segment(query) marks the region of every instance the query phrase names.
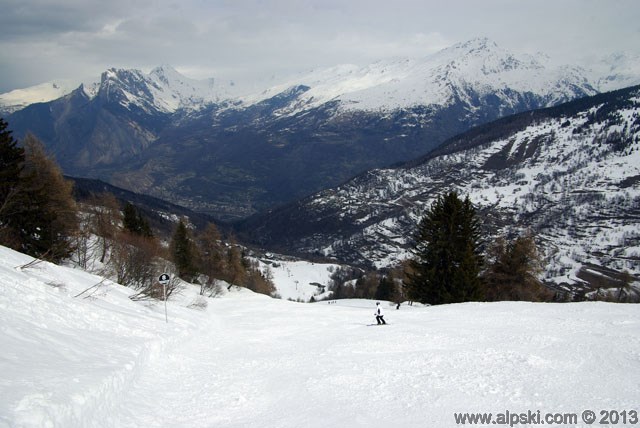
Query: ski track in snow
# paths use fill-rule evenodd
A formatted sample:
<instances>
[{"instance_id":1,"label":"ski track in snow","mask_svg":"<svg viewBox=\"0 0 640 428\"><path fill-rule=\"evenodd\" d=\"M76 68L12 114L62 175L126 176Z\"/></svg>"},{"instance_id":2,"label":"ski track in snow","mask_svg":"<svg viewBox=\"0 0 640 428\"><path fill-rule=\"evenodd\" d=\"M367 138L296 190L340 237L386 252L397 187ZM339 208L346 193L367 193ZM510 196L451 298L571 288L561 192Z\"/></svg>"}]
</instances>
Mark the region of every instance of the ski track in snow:
<instances>
[{"instance_id":1,"label":"ski track in snow","mask_svg":"<svg viewBox=\"0 0 640 428\"><path fill-rule=\"evenodd\" d=\"M0 247L0 427L192 427L360 427L376 425L394 427L455 426L453 412L501 412L508 411L579 412L586 410L638 410L640 375L639 305L600 303L551 304L513 303L472 303L431 307L385 306L389 327L368 328L373 321L374 301L354 300L305 304L272 299L243 290L234 290L219 298L209 300L205 310L186 309L196 296L197 288L188 287L168 304L169 324L165 323L163 305L133 302L126 298L132 291L116 284L107 284L90 299L72 297L101 279L80 271L42 263L29 268L16 268L32 259Z\"/></svg>"},{"instance_id":2,"label":"ski track in snow","mask_svg":"<svg viewBox=\"0 0 640 428\"><path fill-rule=\"evenodd\" d=\"M600 304L552 305L519 303L456 305L416 309L387 310L387 318L394 322L386 329L366 329L372 307L353 307L295 304L249 295L242 298L223 299L210 303L212 325L163 355L156 355L131 390L120 399L122 408L109 426L136 427L284 427L369 426L375 423L390 426L452 426L455 411L526 411L581 412L585 409L631 409L637 405L639 376L630 372L638 365L640 344L635 332L639 323L637 307Z\"/></svg>"}]
</instances>

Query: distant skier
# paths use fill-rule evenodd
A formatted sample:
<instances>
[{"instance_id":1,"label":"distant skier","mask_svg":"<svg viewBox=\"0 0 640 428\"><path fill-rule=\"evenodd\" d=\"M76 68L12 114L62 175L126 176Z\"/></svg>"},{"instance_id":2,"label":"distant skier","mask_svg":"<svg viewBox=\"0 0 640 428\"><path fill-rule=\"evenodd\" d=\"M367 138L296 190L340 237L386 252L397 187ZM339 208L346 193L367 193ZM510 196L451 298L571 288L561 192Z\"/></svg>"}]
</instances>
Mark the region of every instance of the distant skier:
<instances>
[{"instance_id":1,"label":"distant skier","mask_svg":"<svg viewBox=\"0 0 640 428\"><path fill-rule=\"evenodd\" d=\"M382 307L380 304L380 302L376 302L376 313L374 314L378 325L386 324L385 319L384 321L384 316L383 312Z\"/></svg>"}]
</instances>

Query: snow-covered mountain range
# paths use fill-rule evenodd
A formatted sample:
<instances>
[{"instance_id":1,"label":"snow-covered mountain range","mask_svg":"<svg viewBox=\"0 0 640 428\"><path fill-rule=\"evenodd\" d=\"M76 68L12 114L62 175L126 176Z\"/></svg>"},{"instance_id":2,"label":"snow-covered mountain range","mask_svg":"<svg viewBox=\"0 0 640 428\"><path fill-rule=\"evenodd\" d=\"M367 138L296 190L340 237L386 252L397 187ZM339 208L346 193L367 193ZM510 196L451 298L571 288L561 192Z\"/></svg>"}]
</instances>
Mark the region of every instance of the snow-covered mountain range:
<instances>
[{"instance_id":1,"label":"snow-covered mountain range","mask_svg":"<svg viewBox=\"0 0 640 428\"><path fill-rule=\"evenodd\" d=\"M553 105L634 81L633 58L621 56L596 79L594 72L571 66L555 67L543 56L518 55L504 50L486 38L461 43L425 58L385 60L363 67L346 65L303 74L256 93L229 82L210 80L199 81L186 78L168 66L156 68L149 75L137 70L107 70L98 85L84 85L63 97L45 103L33 104L10 115L7 120L18 137L30 130L43 141L69 175L99 178L121 187L159 197L226 219L243 218L338 184L366 170L406 161L424 155L447 139L477 125L519 112Z\"/></svg>"},{"instance_id":2,"label":"snow-covered mountain range","mask_svg":"<svg viewBox=\"0 0 640 428\"><path fill-rule=\"evenodd\" d=\"M599 270L640 272L640 87L636 87L578 100L552 108L512 116L472 130L452 139L426 157L397 168L372 170L348 182L272 212L249 220L242 227L258 243L301 253L322 254L360 265L373 264L379 267L392 265L408 257L417 223L435 198L444 191L454 189L469 197L479 207L488 241L498 234L512 235L532 230L547 257L546 280L553 283L581 284Z\"/></svg>"},{"instance_id":3,"label":"snow-covered mountain range","mask_svg":"<svg viewBox=\"0 0 640 428\"><path fill-rule=\"evenodd\" d=\"M241 98L244 103L252 103L296 85L304 85L310 88L286 112L291 113L320 106L330 101L339 101L342 110L391 110L432 105L447 106L459 97L473 105L475 97L493 95L507 102L512 93L533 94L544 99L549 106L581 95L598 91L597 86L587 77L588 73L579 67L550 65L545 56L516 55L500 47L494 42L484 37L455 45L432 55L417 59L404 58L380 61L363 67L345 65L309 73L259 94ZM610 83L615 86L614 77Z\"/></svg>"},{"instance_id":4,"label":"snow-covered mountain range","mask_svg":"<svg viewBox=\"0 0 640 428\"><path fill-rule=\"evenodd\" d=\"M0 113L12 113L33 104L53 101L70 94L80 88L89 99L99 96L110 98L115 97L124 107L141 108L150 113L173 113L179 109L196 110L208 105L237 97L237 90L232 82L212 78L203 80L191 79L181 74L168 64L154 68L148 75L139 70L133 70L111 68L103 72L98 82L83 83L79 86L70 80L48 82L28 88L15 90L0 95Z\"/></svg>"},{"instance_id":5,"label":"snow-covered mountain range","mask_svg":"<svg viewBox=\"0 0 640 428\"><path fill-rule=\"evenodd\" d=\"M339 101L344 110L370 110L408 108L420 105L446 105L460 88L480 88L487 93L498 94L504 91L516 91L544 96L551 105L591 90L600 92L614 90L640 83L640 56L618 52L593 63L590 70L571 65L553 66L545 55L518 55L503 49L487 38L478 38L452 46L435 54L421 58L398 58L383 60L364 66L349 64L303 73L261 90L240 89L234 82L214 79L198 80L187 78L168 65L159 66L147 74L137 70L110 69L103 73L100 82L84 86L88 96L97 96L100 86L116 87L126 93L126 102L145 108L152 107L162 112L174 112L180 108L195 109L225 101L230 105L246 107L273 97L295 86L303 85L310 89L280 113L291 113L316 107L331 101ZM37 102L47 102L68 94L75 88L70 81L46 83L29 88L16 90L0 95L0 109L12 112ZM567 93L567 83L575 85L576 94Z\"/></svg>"}]
</instances>

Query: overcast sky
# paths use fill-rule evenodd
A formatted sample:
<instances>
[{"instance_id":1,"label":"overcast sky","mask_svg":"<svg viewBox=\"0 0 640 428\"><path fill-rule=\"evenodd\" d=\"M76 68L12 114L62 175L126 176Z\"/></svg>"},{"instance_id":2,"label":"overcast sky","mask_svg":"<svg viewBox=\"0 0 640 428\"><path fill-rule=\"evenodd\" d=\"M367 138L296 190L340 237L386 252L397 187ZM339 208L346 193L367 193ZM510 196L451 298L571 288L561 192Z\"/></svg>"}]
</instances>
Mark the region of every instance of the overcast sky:
<instances>
[{"instance_id":1,"label":"overcast sky","mask_svg":"<svg viewBox=\"0 0 640 428\"><path fill-rule=\"evenodd\" d=\"M588 57L618 51L638 52L640 43L640 0L634 0L446 0L125 0L0 0L0 93L60 78L82 79L89 78L98 79L101 72L111 67L141 69L147 72L159 64L169 64L191 78L218 77L242 82L344 63L364 64L392 56L425 56L455 43L479 36L488 37L503 47L516 52L545 52L554 59L569 63Z\"/></svg>"}]
</instances>

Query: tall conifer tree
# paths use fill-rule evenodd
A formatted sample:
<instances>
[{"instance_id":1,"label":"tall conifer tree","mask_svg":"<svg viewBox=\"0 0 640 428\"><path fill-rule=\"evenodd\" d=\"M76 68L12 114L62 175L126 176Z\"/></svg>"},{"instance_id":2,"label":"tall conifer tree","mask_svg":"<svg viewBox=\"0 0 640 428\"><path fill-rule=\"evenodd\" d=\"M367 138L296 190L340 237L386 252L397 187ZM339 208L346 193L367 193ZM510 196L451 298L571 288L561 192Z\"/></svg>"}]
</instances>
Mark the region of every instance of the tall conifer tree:
<instances>
[{"instance_id":1,"label":"tall conifer tree","mask_svg":"<svg viewBox=\"0 0 640 428\"><path fill-rule=\"evenodd\" d=\"M192 280L197 273L196 262L196 252L194 243L184 222L180 220L172 237L171 244L171 249L174 262L178 271L178 275L182 278L188 281Z\"/></svg>"},{"instance_id":2,"label":"tall conifer tree","mask_svg":"<svg viewBox=\"0 0 640 428\"><path fill-rule=\"evenodd\" d=\"M123 210L123 228L127 231L139 236L148 237L153 237L152 231L148 222L134 205L127 201Z\"/></svg>"},{"instance_id":3,"label":"tall conifer tree","mask_svg":"<svg viewBox=\"0 0 640 428\"><path fill-rule=\"evenodd\" d=\"M22 148L17 146L17 141L11 136L12 132L8 130L8 124L0 117L0 244L14 248L18 248L19 240L16 227L19 219L17 216L17 196L19 188L20 175L24 165L25 156Z\"/></svg>"},{"instance_id":4,"label":"tall conifer tree","mask_svg":"<svg viewBox=\"0 0 640 428\"><path fill-rule=\"evenodd\" d=\"M482 298L482 290L479 275L482 263L482 257L480 251L480 226L476 215L476 211L468 197L462 200L455 191L438 197L419 225L411 268L405 287L410 298L423 303L436 304L452 303L478 300Z\"/></svg>"}]
</instances>

